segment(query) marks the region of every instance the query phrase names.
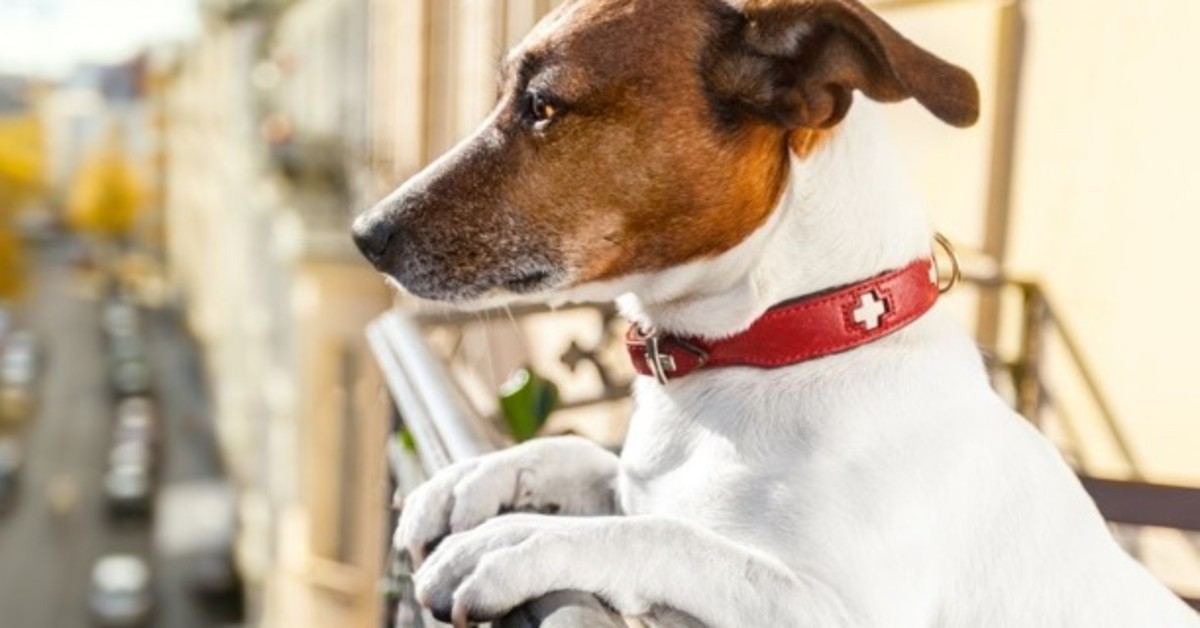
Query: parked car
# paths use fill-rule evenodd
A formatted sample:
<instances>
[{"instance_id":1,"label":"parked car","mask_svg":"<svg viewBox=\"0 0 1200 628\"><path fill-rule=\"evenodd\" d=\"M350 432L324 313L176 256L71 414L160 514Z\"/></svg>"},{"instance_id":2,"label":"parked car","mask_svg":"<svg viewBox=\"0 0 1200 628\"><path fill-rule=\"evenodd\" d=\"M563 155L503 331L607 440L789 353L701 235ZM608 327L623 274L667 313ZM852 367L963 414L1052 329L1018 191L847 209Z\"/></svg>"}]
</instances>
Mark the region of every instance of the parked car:
<instances>
[{"instance_id":1,"label":"parked car","mask_svg":"<svg viewBox=\"0 0 1200 628\"><path fill-rule=\"evenodd\" d=\"M34 406L38 369L38 359L36 341L30 332L13 332L6 337L0 349L0 421L12 423L23 420L31 414Z\"/></svg>"},{"instance_id":2,"label":"parked car","mask_svg":"<svg viewBox=\"0 0 1200 628\"><path fill-rule=\"evenodd\" d=\"M141 517L149 515L152 509L153 493L153 479L149 468L133 464L111 467L105 475L103 487L105 500L109 515L113 517Z\"/></svg>"},{"instance_id":3,"label":"parked car","mask_svg":"<svg viewBox=\"0 0 1200 628\"><path fill-rule=\"evenodd\" d=\"M116 419L114 425L114 443L133 442L147 443L153 450L157 445L159 436L159 428L154 403L147 397L134 396L123 399L119 402L116 408Z\"/></svg>"},{"instance_id":4,"label":"parked car","mask_svg":"<svg viewBox=\"0 0 1200 628\"><path fill-rule=\"evenodd\" d=\"M150 369L143 339L135 329L109 336L109 359L110 379L113 390L118 398L133 396L145 396L150 392L151 382Z\"/></svg>"},{"instance_id":5,"label":"parked car","mask_svg":"<svg viewBox=\"0 0 1200 628\"><path fill-rule=\"evenodd\" d=\"M235 601L241 590L240 578L233 558L238 526L238 494L230 482L219 480L202 480L165 485L157 505L159 510L156 522L155 549L157 556L185 565L190 589L197 595L215 603Z\"/></svg>"},{"instance_id":6,"label":"parked car","mask_svg":"<svg viewBox=\"0 0 1200 628\"><path fill-rule=\"evenodd\" d=\"M118 397L149 394L151 388L151 379L150 368L144 360L138 359L116 362L111 373L113 389Z\"/></svg>"},{"instance_id":7,"label":"parked car","mask_svg":"<svg viewBox=\"0 0 1200 628\"><path fill-rule=\"evenodd\" d=\"M126 440L121 442L115 442L110 450L109 459L109 469L118 469L131 467L143 469L152 474L155 467L155 461L148 441L132 440Z\"/></svg>"},{"instance_id":8,"label":"parked car","mask_svg":"<svg viewBox=\"0 0 1200 628\"><path fill-rule=\"evenodd\" d=\"M116 406L115 416L118 423L130 419L145 419L149 421L153 421L157 418L157 414L155 404L150 398L144 397L130 397L120 401Z\"/></svg>"},{"instance_id":9,"label":"parked car","mask_svg":"<svg viewBox=\"0 0 1200 628\"><path fill-rule=\"evenodd\" d=\"M188 583L193 592L198 595L216 600L234 596L240 592L242 585L231 548L221 548L227 551L213 551L206 553L199 553L191 558L188 573Z\"/></svg>"},{"instance_id":10,"label":"parked car","mask_svg":"<svg viewBox=\"0 0 1200 628\"><path fill-rule=\"evenodd\" d=\"M108 338L136 335L140 328L139 314L135 305L119 300L110 300L104 304L102 315L102 324L104 332Z\"/></svg>"},{"instance_id":11,"label":"parked car","mask_svg":"<svg viewBox=\"0 0 1200 628\"><path fill-rule=\"evenodd\" d=\"M21 452L16 442L10 439L2 439L0 443L0 513L8 512L15 504L17 497L20 481L20 472L22 464Z\"/></svg>"},{"instance_id":12,"label":"parked car","mask_svg":"<svg viewBox=\"0 0 1200 628\"><path fill-rule=\"evenodd\" d=\"M154 601L150 568L142 558L131 555L115 554L102 557L95 564L92 573L90 609L95 624L108 628L130 628L149 625L153 614Z\"/></svg>"}]
</instances>

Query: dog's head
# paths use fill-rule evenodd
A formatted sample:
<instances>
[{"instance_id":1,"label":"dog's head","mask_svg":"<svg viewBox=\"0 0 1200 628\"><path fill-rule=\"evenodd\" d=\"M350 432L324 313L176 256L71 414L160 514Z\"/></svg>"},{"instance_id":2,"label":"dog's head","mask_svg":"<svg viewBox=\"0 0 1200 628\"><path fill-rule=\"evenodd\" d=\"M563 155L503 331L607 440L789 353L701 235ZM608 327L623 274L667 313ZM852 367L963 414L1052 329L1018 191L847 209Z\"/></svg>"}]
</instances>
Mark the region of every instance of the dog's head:
<instances>
[{"instance_id":1,"label":"dog's head","mask_svg":"<svg viewBox=\"0 0 1200 628\"><path fill-rule=\"evenodd\" d=\"M936 116L959 127L972 124L978 116L978 91L971 76L909 42L855 0L569 0L540 24L504 61L498 104L480 130L355 221L354 239L373 264L420 298L462 302L500 296L556 292L640 273L651 273L728 251L766 221L784 187L791 154L815 151L849 111L855 90L881 102L915 98Z\"/></svg>"}]
</instances>

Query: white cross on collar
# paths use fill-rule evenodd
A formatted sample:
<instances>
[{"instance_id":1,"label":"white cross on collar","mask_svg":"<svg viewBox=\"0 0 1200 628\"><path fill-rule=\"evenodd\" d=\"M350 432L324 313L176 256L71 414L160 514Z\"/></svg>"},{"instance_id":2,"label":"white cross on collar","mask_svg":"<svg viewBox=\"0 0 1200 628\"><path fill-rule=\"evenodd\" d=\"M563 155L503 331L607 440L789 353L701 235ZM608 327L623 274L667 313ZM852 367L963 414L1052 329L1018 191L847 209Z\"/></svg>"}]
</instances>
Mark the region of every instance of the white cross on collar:
<instances>
[{"instance_id":1,"label":"white cross on collar","mask_svg":"<svg viewBox=\"0 0 1200 628\"><path fill-rule=\"evenodd\" d=\"M860 325L867 331L871 331L880 327L883 315L888 311L887 303L885 299L880 299L873 291L864 293L860 297L860 305L852 313L853 320Z\"/></svg>"}]
</instances>

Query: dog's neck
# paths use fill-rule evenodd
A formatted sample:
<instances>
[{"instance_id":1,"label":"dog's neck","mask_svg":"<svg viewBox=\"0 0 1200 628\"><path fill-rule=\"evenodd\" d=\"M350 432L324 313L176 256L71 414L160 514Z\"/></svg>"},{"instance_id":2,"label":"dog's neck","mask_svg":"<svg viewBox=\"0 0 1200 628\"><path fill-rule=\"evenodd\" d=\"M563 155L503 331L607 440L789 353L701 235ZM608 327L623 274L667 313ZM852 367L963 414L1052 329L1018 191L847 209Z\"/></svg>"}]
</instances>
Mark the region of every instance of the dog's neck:
<instances>
[{"instance_id":1,"label":"dog's neck","mask_svg":"<svg viewBox=\"0 0 1200 628\"><path fill-rule=\"evenodd\" d=\"M930 252L931 229L922 206L891 143L876 105L859 100L853 111L824 146L803 160L792 155L788 184L770 219L744 242L720 256L637 278L631 285L630 293L617 299L623 314L636 323L668 333L718 338L741 332L775 303L858 281L904 264Z\"/></svg>"}]
</instances>

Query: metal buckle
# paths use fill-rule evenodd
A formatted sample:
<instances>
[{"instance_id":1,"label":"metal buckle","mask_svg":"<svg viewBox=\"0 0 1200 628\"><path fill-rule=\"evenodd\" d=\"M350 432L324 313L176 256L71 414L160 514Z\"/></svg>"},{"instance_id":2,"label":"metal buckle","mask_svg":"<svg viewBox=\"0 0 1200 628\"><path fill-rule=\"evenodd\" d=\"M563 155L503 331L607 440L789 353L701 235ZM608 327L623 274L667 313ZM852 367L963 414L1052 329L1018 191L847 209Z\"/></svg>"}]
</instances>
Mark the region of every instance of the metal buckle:
<instances>
[{"instance_id":1,"label":"metal buckle","mask_svg":"<svg viewBox=\"0 0 1200 628\"><path fill-rule=\"evenodd\" d=\"M659 384L664 385L669 382L669 374L677 369L675 358L671 354L662 352L660 346L661 336L655 331L651 331L645 338L646 353L645 358L649 369Z\"/></svg>"},{"instance_id":2,"label":"metal buckle","mask_svg":"<svg viewBox=\"0 0 1200 628\"><path fill-rule=\"evenodd\" d=\"M632 328L638 340L643 343L645 352L644 358L648 369L658 383L664 385L671 381L671 376L679 370L680 366L677 362L676 356L664 350L664 344L668 342L674 346L690 353L696 358L696 368L701 367L709 361L709 354L703 349L689 342L673 336L664 336L652 328L648 331L636 326Z\"/></svg>"}]
</instances>

